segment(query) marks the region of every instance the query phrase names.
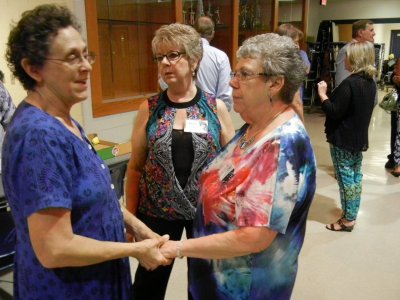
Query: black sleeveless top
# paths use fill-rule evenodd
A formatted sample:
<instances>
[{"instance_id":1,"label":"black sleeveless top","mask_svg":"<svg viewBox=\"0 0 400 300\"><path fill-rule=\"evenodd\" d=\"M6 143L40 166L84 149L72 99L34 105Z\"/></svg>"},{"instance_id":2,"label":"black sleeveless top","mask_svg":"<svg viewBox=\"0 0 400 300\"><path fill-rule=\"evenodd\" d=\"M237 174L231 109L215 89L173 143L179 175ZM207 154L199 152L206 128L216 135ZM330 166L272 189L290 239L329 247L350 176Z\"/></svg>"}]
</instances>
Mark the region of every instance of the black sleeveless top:
<instances>
[{"instance_id":1,"label":"black sleeveless top","mask_svg":"<svg viewBox=\"0 0 400 300\"><path fill-rule=\"evenodd\" d=\"M191 170L194 159L194 151L192 139L192 135L190 132L186 132L182 129L173 129L172 134L171 152L173 165L176 176L182 189L184 189L191 173ZM164 95L165 96L164 100L168 106L178 109L184 109L191 106L195 105L200 99L200 90L198 89L196 94L194 98L187 102L182 103L178 103L172 102L168 97L166 92Z\"/></svg>"}]
</instances>

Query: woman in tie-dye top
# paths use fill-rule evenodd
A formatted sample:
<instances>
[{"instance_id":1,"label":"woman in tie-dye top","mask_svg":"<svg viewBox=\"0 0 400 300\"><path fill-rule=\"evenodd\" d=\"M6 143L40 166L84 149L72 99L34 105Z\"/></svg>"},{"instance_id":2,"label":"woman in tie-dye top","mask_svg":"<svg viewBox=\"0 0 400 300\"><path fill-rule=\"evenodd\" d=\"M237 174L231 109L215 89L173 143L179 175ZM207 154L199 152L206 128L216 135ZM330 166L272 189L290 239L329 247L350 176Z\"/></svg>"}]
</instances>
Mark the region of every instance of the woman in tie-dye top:
<instances>
[{"instance_id":1,"label":"woman in tie-dye top","mask_svg":"<svg viewBox=\"0 0 400 300\"><path fill-rule=\"evenodd\" d=\"M169 241L160 249L166 257L192 257L189 276L190 292L194 299L290 299L296 276L299 253L304 239L307 215L315 190L315 162L313 150L305 128L291 106L292 100L304 77L304 69L297 49L291 39L273 34L263 34L248 39L238 50L238 61L232 79L234 109L247 122L233 139L207 167L200 178L200 197L194 227L194 239L183 241Z\"/></svg>"}]
</instances>

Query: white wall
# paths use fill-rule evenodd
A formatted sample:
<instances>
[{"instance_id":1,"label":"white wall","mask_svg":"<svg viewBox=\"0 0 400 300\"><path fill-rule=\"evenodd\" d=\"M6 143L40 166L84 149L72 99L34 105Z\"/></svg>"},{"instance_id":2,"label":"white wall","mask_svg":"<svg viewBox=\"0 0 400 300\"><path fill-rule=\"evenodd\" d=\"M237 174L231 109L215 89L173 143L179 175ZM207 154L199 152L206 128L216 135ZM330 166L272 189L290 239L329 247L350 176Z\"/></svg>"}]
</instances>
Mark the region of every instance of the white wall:
<instances>
[{"instance_id":1,"label":"white wall","mask_svg":"<svg viewBox=\"0 0 400 300\"><path fill-rule=\"evenodd\" d=\"M10 93L16 106L26 97L26 92L17 79L13 78L6 63L5 56L5 51L11 24L19 20L22 12L31 9L40 4L55 3L67 6L74 11L75 9L75 5L74 1L64 0L0 0L0 69L5 73L5 86ZM71 113L78 122L82 123L83 120L81 110L81 105L75 105ZM79 1L83 3L83 0Z\"/></svg>"},{"instance_id":2,"label":"white wall","mask_svg":"<svg viewBox=\"0 0 400 300\"><path fill-rule=\"evenodd\" d=\"M387 59L389 55L391 36L391 30L400 30L400 23L394 23L390 24L375 24L374 27L376 32L380 32L376 34L375 42L380 43L385 43L385 53L384 58ZM399 11L399 18L400 16L400 9Z\"/></svg>"},{"instance_id":3,"label":"white wall","mask_svg":"<svg viewBox=\"0 0 400 300\"><path fill-rule=\"evenodd\" d=\"M312 36L316 39L320 22L323 20L349 20L384 18L400 18L400 0L386 0L382 1L370 0L350 0L346 1L342 0L327 0L327 6L319 6L319 0L311 0L310 6L309 21L308 25L309 29L308 36ZM376 34L375 39L375 43L385 43L385 53L384 57L387 58L389 53L390 41L390 31L395 29L400 30L400 23L394 24L375 24L374 26Z\"/></svg>"},{"instance_id":4,"label":"white wall","mask_svg":"<svg viewBox=\"0 0 400 300\"><path fill-rule=\"evenodd\" d=\"M327 6L319 6L318 14L321 20L338 19L361 19L384 18L398 18L400 10L400 0L385 0L381 1L373 0L327 0ZM310 0L314 2L319 3L319 0Z\"/></svg>"}]
</instances>

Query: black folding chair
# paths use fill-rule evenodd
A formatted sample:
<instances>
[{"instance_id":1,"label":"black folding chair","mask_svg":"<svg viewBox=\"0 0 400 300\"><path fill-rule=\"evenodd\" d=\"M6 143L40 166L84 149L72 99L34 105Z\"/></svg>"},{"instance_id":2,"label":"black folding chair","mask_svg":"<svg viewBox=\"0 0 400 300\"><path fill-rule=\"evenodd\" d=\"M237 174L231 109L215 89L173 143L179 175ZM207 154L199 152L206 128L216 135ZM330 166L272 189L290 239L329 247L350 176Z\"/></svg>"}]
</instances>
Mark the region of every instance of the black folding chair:
<instances>
[{"instance_id":1,"label":"black folding chair","mask_svg":"<svg viewBox=\"0 0 400 300\"><path fill-rule=\"evenodd\" d=\"M1 198L0 201L0 276L5 274L13 269L14 261L15 250L16 238L15 227L13 219L10 211L9 210L8 204L5 198Z\"/></svg>"}]
</instances>

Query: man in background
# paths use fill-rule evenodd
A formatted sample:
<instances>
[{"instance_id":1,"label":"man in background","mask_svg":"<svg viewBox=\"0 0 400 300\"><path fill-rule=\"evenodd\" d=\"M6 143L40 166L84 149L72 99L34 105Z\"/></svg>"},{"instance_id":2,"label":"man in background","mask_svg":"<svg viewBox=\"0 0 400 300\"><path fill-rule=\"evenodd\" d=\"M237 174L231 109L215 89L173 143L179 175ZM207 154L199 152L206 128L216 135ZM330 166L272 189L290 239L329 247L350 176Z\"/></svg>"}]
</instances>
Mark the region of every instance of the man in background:
<instances>
[{"instance_id":1,"label":"man in background","mask_svg":"<svg viewBox=\"0 0 400 300\"><path fill-rule=\"evenodd\" d=\"M206 16L202 16L197 19L195 23L195 27L202 39L203 51L203 55L197 75L196 84L204 91L214 95L225 103L230 112L232 105L232 89L229 84L231 78L230 77L231 68L228 56L222 51L210 45L210 41L213 39L215 31L214 32L215 27L212 19Z\"/></svg>"},{"instance_id":2,"label":"man in background","mask_svg":"<svg viewBox=\"0 0 400 300\"><path fill-rule=\"evenodd\" d=\"M368 41L374 44L374 38L375 34L374 27L374 23L369 20L360 20L353 23L352 28L352 38L353 38L352 42L361 42ZM348 44L347 44L343 47L342 47L338 53L336 61L335 88L346 78L351 74L345 67L346 51Z\"/></svg>"},{"instance_id":3,"label":"man in background","mask_svg":"<svg viewBox=\"0 0 400 300\"><path fill-rule=\"evenodd\" d=\"M9 93L5 87L3 83L4 79L4 74L0 69L0 122L2 126L1 125L0 132L0 174L1 172L1 150L3 142L5 131L8 125L15 110L15 106L12 101L12 99Z\"/></svg>"}]
</instances>

